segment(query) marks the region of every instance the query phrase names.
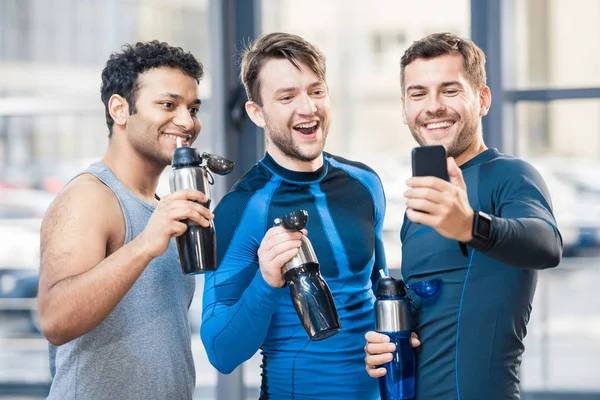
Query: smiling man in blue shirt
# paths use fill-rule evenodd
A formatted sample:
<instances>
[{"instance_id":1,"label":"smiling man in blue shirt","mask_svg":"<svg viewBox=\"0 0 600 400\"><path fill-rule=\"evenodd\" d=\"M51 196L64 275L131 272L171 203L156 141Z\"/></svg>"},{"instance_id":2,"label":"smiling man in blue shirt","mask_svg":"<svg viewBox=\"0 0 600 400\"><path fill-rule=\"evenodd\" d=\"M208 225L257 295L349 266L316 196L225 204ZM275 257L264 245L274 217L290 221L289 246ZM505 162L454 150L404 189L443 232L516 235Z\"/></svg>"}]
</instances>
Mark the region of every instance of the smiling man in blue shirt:
<instances>
[{"instance_id":1,"label":"smiling man in blue shirt","mask_svg":"<svg viewBox=\"0 0 600 400\"><path fill-rule=\"evenodd\" d=\"M261 399L308 399L379 400L378 384L364 370L363 334L374 328L373 296L372 285L380 276L379 271L387 272L382 242L382 227L385 205L383 189L378 175L365 165L323 152L330 123L329 89L325 77L325 57L316 47L297 36L285 33L272 33L261 38L243 54L241 78L248 94L246 111L254 123L265 130L268 139L266 156L246 173L215 209L218 271L206 275L203 302L204 306L201 336L211 363L222 373L229 373L261 348L262 352ZM341 331L323 341L310 341L296 313L282 275L282 266L299 252L301 232L286 232L281 226L273 227L275 219L298 209L308 210L308 235L320 264L321 272L331 290L341 323Z\"/></svg>"},{"instance_id":2,"label":"smiling man in blue shirt","mask_svg":"<svg viewBox=\"0 0 600 400\"><path fill-rule=\"evenodd\" d=\"M447 165L450 182L433 177L415 177L408 180L407 209L401 235L403 245L402 274L408 285L431 279L441 279L443 288L435 298L421 301L416 330L423 344L417 354L416 399L508 400L520 398L518 373L524 348L523 343L537 281L537 270L554 267L561 261L562 240L553 215L550 196L541 175L527 162L486 147L483 141L481 119L488 112L491 102L490 89L486 86L485 57L482 51L469 40L446 33L429 35L412 45L401 59L401 72L404 120L419 145L444 145L449 156ZM384 376L385 369L377 367L392 357L386 348L389 338L370 331L366 336L367 370L372 377Z\"/></svg>"}]
</instances>

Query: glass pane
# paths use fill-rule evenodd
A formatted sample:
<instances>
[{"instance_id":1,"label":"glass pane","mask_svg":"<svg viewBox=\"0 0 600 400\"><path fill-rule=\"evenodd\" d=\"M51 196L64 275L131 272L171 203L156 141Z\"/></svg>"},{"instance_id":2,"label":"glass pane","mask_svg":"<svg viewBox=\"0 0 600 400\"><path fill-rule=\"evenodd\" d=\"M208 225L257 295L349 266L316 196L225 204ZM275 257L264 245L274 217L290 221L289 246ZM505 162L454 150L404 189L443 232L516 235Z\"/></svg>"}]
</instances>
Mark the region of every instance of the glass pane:
<instances>
[{"instance_id":1,"label":"glass pane","mask_svg":"<svg viewBox=\"0 0 600 400\"><path fill-rule=\"evenodd\" d=\"M200 84L200 96L210 104L210 48L208 21L208 0L182 0L167 2L155 0L96 0L83 2L75 0L0 0L0 135L0 386L17 382L27 387L27 393L35 393L34 387L39 387L40 399L49 384L47 344L38 331L35 301L39 263L39 233L41 217L56 193L78 172L103 155L108 143L108 134L99 90L101 72L111 52L119 50L121 44L158 39L192 52L205 65L205 78ZM217 374L208 361L199 337L201 314L202 279L198 279L197 292L191 307L192 346L196 364L198 392L208 397L214 391ZM204 129L195 146L210 152L211 144L209 108L202 108L200 115ZM169 191L167 181L162 178L157 192L163 196Z\"/></svg>"},{"instance_id":2,"label":"glass pane","mask_svg":"<svg viewBox=\"0 0 600 400\"><path fill-rule=\"evenodd\" d=\"M557 157L596 160L600 160L600 100L592 99L590 100L570 100L556 101L549 103L518 103L516 107L517 121L517 147L519 154L526 156L553 156Z\"/></svg>"},{"instance_id":3,"label":"glass pane","mask_svg":"<svg viewBox=\"0 0 600 400\"><path fill-rule=\"evenodd\" d=\"M539 274L538 284L535 297L532 316L528 326L528 333L525 339L525 351L521 371L521 390L528 392L547 392L580 393L583 398L597 398L600 391L600 384L598 378L600 347L600 318L598 314L600 303L596 294L600 273L598 269L599 255L597 250L587 257L565 257L559 267ZM560 398L558 394L554 398L572 399L576 397L565 395Z\"/></svg>"},{"instance_id":4,"label":"glass pane","mask_svg":"<svg viewBox=\"0 0 600 400\"><path fill-rule=\"evenodd\" d=\"M600 142L598 111L600 107L600 100L566 100L549 103L519 103L516 108L516 135L519 153L536 167L543 176L551 194L556 219L563 238L564 249L562 264L556 268L540 273L534 307L525 342L526 350L522 367L522 389L528 391L553 391L595 393L600 391L597 375L600 347L598 340L600 321L598 314L600 304L593 295L598 277L597 267L600 254Z\"/></svg>"},{"instance_id":5,"label":"glass pane","mask_svg":"<svg viewBox=\"0 0 600 400\"><path fill-rule=\"evenodd\" d=\"M520 89L546 87L559 88L600 86L600 76L596 73L600 67L600 58L593 55L600 42L600 29L596 21L600 11L600 2L593 0L581 0L574 3L568 0L527 0L514 2L515 12L514 31L515 42L514 55L517 61L516 70L516 87Z\"/></svg>"}]
</instances>

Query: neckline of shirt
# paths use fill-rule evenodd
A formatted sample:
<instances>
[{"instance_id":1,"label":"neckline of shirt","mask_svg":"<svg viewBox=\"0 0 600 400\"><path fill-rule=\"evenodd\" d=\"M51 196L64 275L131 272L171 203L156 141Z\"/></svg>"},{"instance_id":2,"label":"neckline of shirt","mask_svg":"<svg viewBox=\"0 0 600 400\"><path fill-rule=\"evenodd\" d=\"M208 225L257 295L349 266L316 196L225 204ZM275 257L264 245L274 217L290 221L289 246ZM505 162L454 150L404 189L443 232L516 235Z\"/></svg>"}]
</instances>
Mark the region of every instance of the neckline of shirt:
<instances>
[{"instance_id":1,"label":"neckline of shirt","mask_svg":"<svg viewBox=\"0 0 600 400\"><path fill-rule=\"evenodd\" d=\"M261 163L262 165L275 174L281 177L285 180L298 183L313 183L322 180L327 173L329 165L328 159L325 153L323 153L323 165L318 169L314 171L306 172L289 170L276 162L271 155L267 152Z\"/></svg>"}]
</instances>

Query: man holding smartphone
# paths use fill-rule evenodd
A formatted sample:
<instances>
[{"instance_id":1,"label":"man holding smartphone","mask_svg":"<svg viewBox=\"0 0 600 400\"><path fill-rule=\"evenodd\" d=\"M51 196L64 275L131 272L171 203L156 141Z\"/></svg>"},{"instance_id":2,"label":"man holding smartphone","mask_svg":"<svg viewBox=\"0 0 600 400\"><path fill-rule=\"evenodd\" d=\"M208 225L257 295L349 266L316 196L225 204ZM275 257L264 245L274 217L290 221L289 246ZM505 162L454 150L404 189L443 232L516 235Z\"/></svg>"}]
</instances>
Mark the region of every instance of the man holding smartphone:
<instances>
[{"instance_id":1,"label":"man holding smartphone","mask_svg":"<svg viewBox=\"0 0 600 400\"><path fill-rule=\"evenodd\" d=\"M442 285L438 295L421 303L416 320L416 330L423 344L417 354L416 399L516 399L520 398L518 373L524 348L523 343L537 280L537 270L554 267L560 263L562 252L562 240L553 215L549 193L541 176L529 163L486 147L483 141L481 119L488 112L491 102L491 91L486 85L485 55L472 41L447 33L431 34L414 43L405 53L401 61L403 117L416 141L422 146L443 145L447 152L448 181L432 176L416 176L408 180L406 219L400 232L403 245L402 273L407 285L413 285L432 279L441 279ZM391 359L389 337L370 331L366 336L367 371L373 378L385 375L385 369L377 367Z\"/></svg>"}]
</instances>

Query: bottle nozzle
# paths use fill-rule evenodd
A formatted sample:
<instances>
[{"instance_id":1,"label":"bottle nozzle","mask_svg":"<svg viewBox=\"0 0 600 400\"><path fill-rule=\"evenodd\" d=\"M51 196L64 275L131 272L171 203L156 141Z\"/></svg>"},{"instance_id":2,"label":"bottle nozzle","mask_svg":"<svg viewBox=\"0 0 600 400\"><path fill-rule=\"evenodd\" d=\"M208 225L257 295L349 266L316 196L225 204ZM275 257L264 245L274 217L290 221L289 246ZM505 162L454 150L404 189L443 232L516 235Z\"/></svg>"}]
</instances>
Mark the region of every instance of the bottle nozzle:
<instances>
[{"instance_id":1,"label":"bottle nozzle","mask_svg":"<svg viewBox=\"0 0 600 400\"><path fill-rule=\"evenodd\" d=\"M385 278L388 276L385 273L381 268L379 271L379 273L381 278Z\"/></svg>"},{"instance_id":2,"label":"bottle nozzle","mask_svg":"<svg viewBox=\"0 0 600 400\"><path fill-rule=\"evenodd\" d=\"M389 276L384 276L384 272L380 269L380 274L382 278L378 282L377 293L377 297L386 297L391 296L406 297L406 291L404 283L402 279L395 279Z\"/></svg>"},{"instance_id":3,"label":"bottle nozzle","mask_svg":"<svg viewBox=\"0 0 600 400\"><path fill-rule=\"evenodd\" d=\"M304 210L298 210L287 214L280 218L280 223L285 229L295 231L299 231L303 229L306 225L308 221L308 212Z\"/></svg>"},{"instance_id":4,"label":"bottle nozzle","mask_svg":"<svg viewBox=\"0 0 600 400\"><path fill-rule=\"evenodd\" d=\"M177 148L183 147L182 146L182 138L178 136L176 138Z\"/></svg>"}]
</instances>

